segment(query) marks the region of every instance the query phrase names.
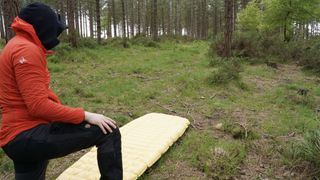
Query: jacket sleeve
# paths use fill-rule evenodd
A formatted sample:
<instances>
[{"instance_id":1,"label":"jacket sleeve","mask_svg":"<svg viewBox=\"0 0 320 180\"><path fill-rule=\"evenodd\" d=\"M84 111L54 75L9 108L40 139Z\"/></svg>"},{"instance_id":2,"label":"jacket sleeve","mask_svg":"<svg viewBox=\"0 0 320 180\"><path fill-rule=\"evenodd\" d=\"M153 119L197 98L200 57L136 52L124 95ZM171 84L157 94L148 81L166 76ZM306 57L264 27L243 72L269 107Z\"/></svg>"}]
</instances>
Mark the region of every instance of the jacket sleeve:
<instances>
[{"instance_id":1,"label":"jacket sleeve","mask_svg":"<svg viewBox=\"0 0 320 180\"><path fill-rule=\"evenodd\" d=\"M53 101L59 104L61 104L61 101L60 100L50 88L48 90L48 98Z\"/></svg>"},{"instance_id":2,"label":"jacket sleeve","mask_svg":"<svg viewBox=\"0 0 320 180\"><path fill-rule=\"evenodd\" d=\"M65 106L51 100L47 85L46 84L46 70L45 59L39 50L31 47L23 48L13 57L13 62L16 80L21 95L22 95L30 116L43 119L49 121L53 122L53 121L69 123L77 124L81 123L84 119L84 110L81 108L73 108Z\"/></svg>"}]
</instances>

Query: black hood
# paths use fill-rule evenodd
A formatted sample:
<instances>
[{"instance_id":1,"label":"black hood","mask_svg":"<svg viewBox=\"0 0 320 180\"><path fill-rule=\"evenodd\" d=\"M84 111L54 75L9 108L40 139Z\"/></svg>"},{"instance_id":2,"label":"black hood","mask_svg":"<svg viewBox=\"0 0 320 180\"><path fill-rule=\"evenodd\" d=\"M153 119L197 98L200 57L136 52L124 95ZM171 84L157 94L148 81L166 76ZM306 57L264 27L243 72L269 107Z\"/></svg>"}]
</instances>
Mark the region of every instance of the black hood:
<instances>
[{"instance_id":1,"label":"black hood","mask_svg":"<svg viewBox=\"0 0 320 180\"><path fill-rule=\"evenodd\" d=\"M48 6L42 3L36 2L37 3L32 3L21 9L18 16L20 18L32 25L35 30L38 37L41 42L46 49L49 50L53 48L59 44L58 36L67 28L65 24L63 22L58 14L54 12L55 11Z\"/></svg>"}]
</instances>

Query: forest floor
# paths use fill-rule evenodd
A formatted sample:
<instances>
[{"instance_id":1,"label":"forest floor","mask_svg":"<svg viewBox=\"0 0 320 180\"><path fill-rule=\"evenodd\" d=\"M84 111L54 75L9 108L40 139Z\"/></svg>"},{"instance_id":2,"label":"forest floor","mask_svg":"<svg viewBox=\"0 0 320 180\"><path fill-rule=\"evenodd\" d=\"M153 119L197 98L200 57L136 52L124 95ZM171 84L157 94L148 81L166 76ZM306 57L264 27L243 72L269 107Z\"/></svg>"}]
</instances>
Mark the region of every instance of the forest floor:
<instances>
[{"instance_id":1,"label":"forest floor","mask_svg":"<svg viewBox=\"0 0 320 180\"><path fill-rule=\"evenodd\" d=\"M210 67L207 56L208 48L208 42L176 43L169 41L160 43L160 47L152 48L134 45L127 49L114 46L103 46L92 48L86 48L65 52L61 56L55 55L49 58L49 67L52 77L52 88L62 100L64 104L76 107L84 107L86 110L104 114L118 121L121 126L132 120L150 112L158 112L176 115L188 118L192 124L185 134L158 162L143 175L140 179L298 179L311 177L308 171L308 164L297 163L291 158L292 142L301 140L305 132L316 128L319 124L320 78L302 71L300 67L293 64L281 64L277 70L264 64L252 65L245 63L241 75L242 87L232 82L228 85L219 86L209 85L208 78L214 67ZM51 161L47 173L47 179L54 179L75 161L81 157L87 149L69 156ZM13 165L0 149L0 179L13 179ZM307 95L301 95L297 92L301 89L309 89Z\"/></svg>"}]
</instances>

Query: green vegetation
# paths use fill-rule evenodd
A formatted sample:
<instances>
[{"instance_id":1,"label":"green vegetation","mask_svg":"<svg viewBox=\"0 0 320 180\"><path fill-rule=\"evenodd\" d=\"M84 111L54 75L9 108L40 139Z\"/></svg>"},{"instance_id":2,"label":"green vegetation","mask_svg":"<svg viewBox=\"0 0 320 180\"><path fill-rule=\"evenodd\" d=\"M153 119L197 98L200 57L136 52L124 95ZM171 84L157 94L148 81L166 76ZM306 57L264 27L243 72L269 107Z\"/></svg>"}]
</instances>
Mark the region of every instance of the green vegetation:
<instances>
[{"instance_id":1,"label":"green vegetation","mask_svg":"<svg viewBox=\"0 0 320 180\"><path fill-rule=\"evenodd\" d=\"M288 169L293 169L290 178L316 177L318 172L310 171L318 162L311 161L317 157L317 150L313 140L306 139L305 143L309 145L299 146L295 142L301 142L306 133L317 129L319 125L317 109L320 101L320 93L319 78L310 73L306 74L297 65L283 64L276 69L263 64L257 64L253 65L239 58L227 60L212 56L208 61L208 43L204 41L198 41L181 43L170 40L163 40L157 43L157 47L145 46L144 39L136 39L130 42L130 48L122 48L116 40L103 46L93 46L89 48L72 49L67 44L63 44L56 49L56 54L49 57L49 67L52 78L52 87L64 104L76 107L83 107L87 110L104 114L116 120L122 125L138 117L151 112L159 112L177 115L188 118L192 124L186 133L169 151L160 161L143 175L142 179L148 179L179 178L184 177L209 179L227 179L232 177L247 178L269 177L274 178L279 177L286 178ZM66 168L81 156L85 151L79 153L51 161L47 175L49 179L55 178ZM0 151L0 180L4 177L13 177L13 169L12 164L4 154ZM296 163L306 162L303 167L297 168ZM228 81L234 72L233 81ZM217 71L216 76L212 76L213 71ZM218 123L222 123L222 127L217 127ZM294 153L296 151L309 153ZM262 161L256 162L257 157ZM307 148L305 152L301 147Z\"/></svg>"},{"instance_id":2,"label":"green vegetation","mask_svg":"<svg viewBox=\"0 0 320 180\"><path fill-rule=\"evenodd\" d=\"M317 32L312 30L313 25L310 25L308 22L316 23L320 18L319 7L314 4L319 4L319 0L303 1L299 0L295 1L275 0L267 0L263 1L250 1L246 8L241 10L238 15L237 31L235 33L234 40L232 46L233 52L233 56L238 57L245 57L251 62L265 62L270 63L295 62L305 67L305 69L319 73L319 58L320 46L318 36L312 35ZM222 38L218 38L215 47L217 53L222 54L223 49L221 49Z\"/></svg>"},{"instance_id":3,"label":"green vegetation","mask_svg":"<svg viewBox=\"0 0 320 180\"><path fill-rule=\"evenodd\" d=\"M0 39L0 48L4 48L3 47L5 43L6 42L2 39Z\"/></svg>"}]
</instances>

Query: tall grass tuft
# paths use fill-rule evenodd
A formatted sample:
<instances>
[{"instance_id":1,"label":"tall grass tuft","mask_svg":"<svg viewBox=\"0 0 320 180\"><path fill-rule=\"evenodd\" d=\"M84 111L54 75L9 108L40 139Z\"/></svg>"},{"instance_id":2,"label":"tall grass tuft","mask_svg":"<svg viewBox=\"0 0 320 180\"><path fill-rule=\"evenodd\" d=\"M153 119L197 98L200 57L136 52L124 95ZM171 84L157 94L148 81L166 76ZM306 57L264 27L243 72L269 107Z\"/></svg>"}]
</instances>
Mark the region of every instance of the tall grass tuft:
<instances>
[{"instance_id":1,"label":"tall grass tuft","mask_svg":"<svg viewBox=\"0 0 320 180\"><path fill-rule=\"evenodd\" d=\"M241 64L238 59L222 59L218 58L218 60L211 60L210 65L215 67L215 68L208 78L209 83L215 85L220 85L227 84L232 81L239 82L241 78L240 77L240 73L242 70Z\"/></svg>"},{"instance_id":2,"label":"tall grass tuft","mask_svg":"<svg viewBox=\"0 0 320 180\"><path fill-rule=\"evenodd\" d=\"M307 133L306 134L304 138L304 141L300 144L299 148L300 146L302 157L306 160L307 160L316 166L319 172L317 173L320 173L320 130L315 130Z\"/></svg>"}]
</instances>

